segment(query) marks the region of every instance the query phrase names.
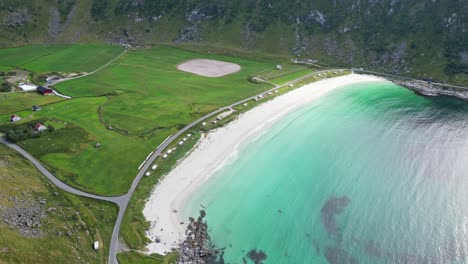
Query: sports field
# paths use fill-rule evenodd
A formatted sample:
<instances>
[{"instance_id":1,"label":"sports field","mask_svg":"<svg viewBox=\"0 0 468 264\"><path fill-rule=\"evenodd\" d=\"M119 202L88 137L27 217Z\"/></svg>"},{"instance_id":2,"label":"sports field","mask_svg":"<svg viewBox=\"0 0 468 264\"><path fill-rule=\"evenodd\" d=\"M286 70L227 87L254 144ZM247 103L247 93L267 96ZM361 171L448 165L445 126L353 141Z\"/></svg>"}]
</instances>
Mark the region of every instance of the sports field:
<instances>
[{"instance_id":1,"label":"sports field","mask_svg":"<svg viewBox=\"0 0 468 264\"><path fill-rule=\"evenodd\" d=\"M128 52L105 68L86 77L61 83L54 88L74 99L44 105L41 112L32 112L27 102L13 98L3 100L9 106L0 117L0 124L7 124L12 110L23 117L22 123L46 117L46 122L58 127L54 132L47 132L41 138L28 139L18 143L40 160L65 182L86 191L106 195L118 195L126 192L137 172L137 168L147 155L167 137L195 119L218 108L258 93L272 87L266 84L255 84L248 81L249 76L276 68L275 63L209 54L202 54L164 46L155 47ZM25 47L25 52L20 52L21 48L0 50L0 54L5 54L6 61L0 56L0 65L20 65L37 72L64 71L89 71L98 68L122 53L122 49L114 46L75 46ZM177 64L194 59L210 59L235 63L241 66L240 71L217 78L204 77L177 70ZM90 55L95 49L99 50L97 54L107 54L106 59L94 60L87 65L81 57ZM70 125L57 126L58 122L65 122ZM19 54L24 54L26 58L22 58ZM101 147L95 147L98 142ZM14 63L16 57L18 63Z\"/></svg>"}]
</instances>

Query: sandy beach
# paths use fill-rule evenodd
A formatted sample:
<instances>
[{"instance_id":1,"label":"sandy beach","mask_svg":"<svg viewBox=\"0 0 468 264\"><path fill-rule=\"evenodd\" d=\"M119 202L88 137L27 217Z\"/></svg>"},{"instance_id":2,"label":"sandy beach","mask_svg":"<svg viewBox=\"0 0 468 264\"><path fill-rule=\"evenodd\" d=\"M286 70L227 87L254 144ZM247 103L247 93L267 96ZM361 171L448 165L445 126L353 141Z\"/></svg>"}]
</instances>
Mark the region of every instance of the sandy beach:
<instances>
[{"instance_id":1,"label":"sandy beach","mask_svg":"<svg viewBox=\"0 0 468 264\"><path fill-rule=\"evenodd\" d=\"M380 81L385 80L374 76L353 74L345 76L322 80L296 89L258 106L242 115L237 119L224 127L215 130L203 136L191 153L178 164L154 189L145 207L143 212L147 220L151 222L151 227L147 234L153 241L156 237L160 239L160 243L153 242L147 246L148 253L156 253L163 254L170 251L184 238L185 225L180 222L187 222L187 218L183 220L179 212L183 210L185 203L198 188L218 169L227 161L232 160L235 156L239 147L260 135L265 130L286 114L309 103L331 91L344 86L364 82Z\"/></svg>"}]
</instances>

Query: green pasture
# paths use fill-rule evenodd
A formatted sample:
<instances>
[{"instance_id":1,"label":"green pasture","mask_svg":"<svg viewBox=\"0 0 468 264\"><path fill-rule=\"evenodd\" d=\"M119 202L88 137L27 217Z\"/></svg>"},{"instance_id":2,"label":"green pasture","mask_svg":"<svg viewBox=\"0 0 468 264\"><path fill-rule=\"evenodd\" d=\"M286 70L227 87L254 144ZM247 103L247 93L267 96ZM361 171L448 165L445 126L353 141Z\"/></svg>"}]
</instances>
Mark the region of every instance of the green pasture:
<instances>
[{"instance_id":1,"label":"green pasture","mask_svg":"<svg viewBox=\"0 0 468 264\"><path fill-rule=\"evenodd\" d=\"M34 112L27 110L16 113L24 119L20 122L26 122L42 118L52 118L64 121L80 127L86 132L84 136L82 130L70 129L58 129L38 139L30 139L20 142L19 144L45 163L60 179L69 184L90 192L108 195L116 195L126 193L137 171L138 166L155 147L174 131L163 129L159 130L148 139L143 140L137 137L130 137L113 130L109 130L99 121L97 109L108 100L105 96L96 98L87 98L75 99L45 106L42 111ZM1 115L0 124L5 124L9 122L9 115ZM100 143L101 147L95 148L96 143Z\"/></svg>"},{"instance_id":2,"label":"green pasture","mask_svg":"<svg viewBox=\"0 0 468 264\"><path fill-rule=\"evenodd\" d=\"M30 109L34 105L42 106L61 101L65 99L55 96L42 96L35 92L22 92L18 93L0 93L0 115L11 113L11 114L16 112L25 110Z\"/></svg>"},{"instance_id":3,"label":"green pasture","mask_svg":"<svg viewBox=\"0 0 468 264\"><path fill-rule=\"evenodd\" d=\"M269 86L255 84L248 82L248 76L262 70L275 67L272 63L257 62L238 58L214 55L206 55L163 46L129 52L111 65L98 73L88 77L63 83L56 87L63 93L73 97L94 96L115 93L102 108L104 121L130 133L143 133L155 128L166 128L179 127L195 119L220 107L265 90ZM218 78L207 78L176 70L176 66L182 62L197 58L206 58L222 60L237 63L242 66L241 71Z\"/></svg>"},{"instance_id":4,"label":"green pasture","mask_svg":"<svg viewBox=\"0 0 468 264\"><path fill-rule=\"evenodd\" d=\"M48 100L56 97L39 97L25 94L25 99L16 94L12 97L3 99L4 105L9 105L0 114L0 124L9 123L9 114L13 111L24 119L20 122L27 122L41 118L50 120L68 122L69 126L60 126L53 132L46 132L43 137L25 140L18 143L38 158L66 183L89 192L106 195L117 195L127 192L140 164L148 154L166 138L194 120L218 108L271 88L269 84L255 84L248 81L249 76L274 69L276 63L249 60L243 58L209 54L204 54L163 46L157 46L152 48L130 51L108 66L89 76L61 83L55 88L64 94L72 96L71 100L53 103L41 102L35 104L44 105L42 112L33 112L29 109L35 99ZM119 54L122 49L111 46L74 46L58 46L55 54L42 56L21 66L33 71L51 71L88 70L83 67L81 58L71 59L93 53L100 54L113 54L105 60L100 57L102 61L94 61L85 65L95 70ZM243 68L238 72L218 78L207 78L177 70L177 65L187 60L204 58L235 62ZM39 46L31 49L48 50L52 48ZM98 142L101 147L96 148ZM24 54L34 53L30 51Z\"/></svg>"},{"instance_id":5,"label":"green pasture","mask_svg":"<svg viewBox=\"0 0 468 264\"><path fill-rule=\"evenodd\" d=\"M0 65L19 68L26 69L35 73L50 72L89 72L95 70L120 54L124 49L118 46L102 45L55 45L47 46L39 45L37 46L27 46L14 48L0 49Z\"/></svg>"}]
</instances>

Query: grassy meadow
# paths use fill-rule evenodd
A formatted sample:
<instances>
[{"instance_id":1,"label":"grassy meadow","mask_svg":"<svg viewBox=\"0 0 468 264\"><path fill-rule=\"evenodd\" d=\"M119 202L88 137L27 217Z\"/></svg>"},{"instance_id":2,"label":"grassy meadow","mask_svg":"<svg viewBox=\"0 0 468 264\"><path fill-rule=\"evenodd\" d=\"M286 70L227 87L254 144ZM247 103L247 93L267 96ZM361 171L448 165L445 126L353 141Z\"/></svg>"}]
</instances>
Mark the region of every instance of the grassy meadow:
<instances>
[{"instance_id":1,"label":"grassy meadow","mask_svg":"<svg viewBox=\"0 0 468 264\"><path fill-rule=\"evenodd\" d=\"M0 93L0 115L8 114L11 113L15 113L19 111L28 110L34 105L43 106L65 100L59 97L53 96L42 96L36 93L22 92L20 93Z\"/></svg>"},{"instance_id":2,"label":"grassy meadow","mask_svg":"<svg viewBox=\"0 0 468 264\"><path fill-rule=\"evenodd\" d=\"M163 46L156 46L128 52L107 67L92 75L62 83L56 87L61 93L72 96L71 100L50 103L58 98L52 96L16 95L8 97L0 95L0 102L8 107L0 109L0 125L8 123L10 114L14 112L23 118L22 122L28 122L42 118L67 122L70 126L57 129L44 137L25 140L18 143L38 158L64 182L86 191L104 195L117 195L126 193L137 172L137 168L147 155L167 137L192 121L218 108L271 88L271 85L250 83L247 78L260 72L274 71L276 64L271 60L265 61L211 54L205 54ZM90 46L71 45L67 46L35 46L0 50L0 54L4 54L6 59L0 58L0 65L21 65L29 70L39 72L62 71L87 71L98 68L120 54L123 49L113 46ZM187 60L204 58L235 62L243 68L238 72L218 78L207 78L177 70L177 65ZM45 101L36 103L44 106L41 112L33 112L29 109L38 97ZM305 73L310 70L293 65L287 72L300 72ZM85 64L86 57L91 56L96 51L98 59ZM14 58L18 58L18 63L14 63ZM102 147L96 148L98 142Z\"/></svg>"},{"instance_id":3,"label":"grassy meadow","mask_svg":"<svg viewBox=\"0 0 468 264\"><path fill-rule=\"evenodd\" d=\"M27 46L14 48L0 49L0 65L4 67L9 67L26 69L34 73L53 72L89 72L95 70L120 54L124 49L118 46L102 45L57 45L45 46L40 45L36 46Z\"/></svg>"},{"instance_id":4,"label":"grassy meadow","mask_svg":"<svg viewBox=\"0 0 468 264\"><path fill-rule=\"evenodd\" d=\"M0 221L0 263L36 263L40 264L57 263L107 263L108 253L108 248L113 226L118 209L112 204L74 196L61 191L53 185L49 183L35 167L15 152L0 144L0 180L2 184L2 191L0 197L0 206L2 214L11 208L18 207L35 207L42 206L46 214L41 226L42 235L36 236L27 236L21 235L18 228ZM91 249L93 241L99 241L102 247L98 250ZM45 200L44 205L39 202Z\"/></svg>"}]
</instances>

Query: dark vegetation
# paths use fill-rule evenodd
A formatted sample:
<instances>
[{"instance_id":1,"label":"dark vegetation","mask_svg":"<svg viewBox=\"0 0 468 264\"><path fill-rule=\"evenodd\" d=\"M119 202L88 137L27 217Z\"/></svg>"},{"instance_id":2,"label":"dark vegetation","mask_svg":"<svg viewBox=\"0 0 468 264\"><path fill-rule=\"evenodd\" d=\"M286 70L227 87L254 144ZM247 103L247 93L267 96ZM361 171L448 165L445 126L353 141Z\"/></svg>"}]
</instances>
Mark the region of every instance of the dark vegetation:
<instances>
[{"instance_id":1,"label":"dark vegetation","mask_svg":"<svg viewBox=\"0 0 468 264\"><path fill-rule=\"evenodd\" d=\"M38 120L30 122L19 124L9 124L0 126L0 132L5 133L7 139L11 142L16 142L24 140L31 138L39 138L44 131L43 132L39 132L35 131L34 127L39 123L42 123L46 120ZM53 128L52 129L48 131L53 131Z\"/></svg>"}]
</instances>

